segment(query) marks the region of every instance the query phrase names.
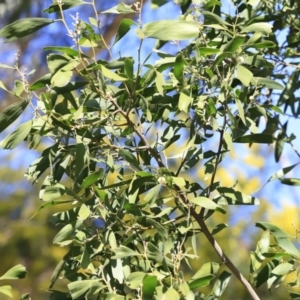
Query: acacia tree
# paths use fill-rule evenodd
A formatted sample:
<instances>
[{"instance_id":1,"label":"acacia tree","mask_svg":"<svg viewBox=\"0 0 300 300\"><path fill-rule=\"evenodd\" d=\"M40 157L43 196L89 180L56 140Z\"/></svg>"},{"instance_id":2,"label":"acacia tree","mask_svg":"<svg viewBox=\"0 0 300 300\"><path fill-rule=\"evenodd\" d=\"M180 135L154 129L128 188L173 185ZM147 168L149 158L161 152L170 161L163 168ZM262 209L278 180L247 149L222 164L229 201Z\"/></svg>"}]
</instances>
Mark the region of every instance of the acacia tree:
<instances>
[{"instance_id":1,"label":"acacia tree","mask_svg":"<svg viewBox=\"0 0 300 300\"><path fill-rule=\"evenodd\" d=\"M66 33L74 43L73 47L52 46L46 47L49 72L35 82L30 82L30 72L21 72L17 59L14 66L0 65L19 73L12 92L1 83L3 89L18 98L17 102L3 110L0 116L0 132L5 129L24 113L29 106L34 117L19 126L0 143L3 149L13 149L25 139L32 150L44 139L51 143L29 167L26 176L35 183L46 173L38 196L44 202L38 210L55 205L58 211L52 216L51 222L60 228L52 243L69 249L54 271L49 284L49 299L219 299L229 283L232 275L240 281L253 299L259 299L255 289L265 282L270 290L290 273L294 274L289 285L298 287L297 275L300 252L278 226L256 220L263 233L255 251L250 253L250 273L247 279L243 276L218 244L215 234L226 228L226 224L219 224L212 228L208 225L212 214L225 214L230 205L256 205L260 201L251 195L244 195L234 187L229 187L216 180L216 173L221 162L234 148L235 143L257 143L274 144L275 161L279 161L285 143L292 145L294 135L287 136L287 123L281 123L286 113L298 118L297 99L293 93L298 87L298 66L284 61L296 53L294 35L281 46L273 33L290 25L296 37L299 31L297 20L298 4L287 7L284 1L259 2L251 0L246 3L237 0L237 11L232 15L222 13L222 2L215 0L206 1L198 5L187 0L179 2L182 14L178 19L158 21L142 24L140 5L129 6L123 3L99 14L94 2L68 1L57 0L45 12L58 12L62 17L58 20L43 18L28 18L17 21L1 29L0 36L10 41L27 35L55 22L61 22L65 25ZM102 14L122 14L137 13L137 21L125 18L120 23L113 45L123 39L130 30L135 32L140 42L136 53L129 57L120 54L116 59L102 36L100 19ZM206 239L220 258L218 262L208 260L188 279L183 268L202 254L196 242ZM66 21L65 10L81 5L91 5L95 13L88 22L75 15L71 25ZM293 164L277 172L268 181L279 179L283 184L300 185L300 179L282 177L297 165ZM157 43L154 50L143 60L141 54L146 39L156 39ZM205 177L187 181L185 174L199 167L204 169ZM185 40L184 47L178 42L178 53L167 52L169 42ZM110 56L110 60L99 60L94 49L104 48ZM217 136L218 149L210 148L210 141ZM291 289L290 297L296 299L300 294ZM154 63L149 63L155 53L160 58ZM152 1L155 6L163 5L165 1ZM200 289L208 284L211 288L208 292ZM292 67L285 73L281 72L287 66ZM170 155L168 150L172 147L175 151ZM267 127L262 130L263 119Z\"/></svg>"}]
</instances>

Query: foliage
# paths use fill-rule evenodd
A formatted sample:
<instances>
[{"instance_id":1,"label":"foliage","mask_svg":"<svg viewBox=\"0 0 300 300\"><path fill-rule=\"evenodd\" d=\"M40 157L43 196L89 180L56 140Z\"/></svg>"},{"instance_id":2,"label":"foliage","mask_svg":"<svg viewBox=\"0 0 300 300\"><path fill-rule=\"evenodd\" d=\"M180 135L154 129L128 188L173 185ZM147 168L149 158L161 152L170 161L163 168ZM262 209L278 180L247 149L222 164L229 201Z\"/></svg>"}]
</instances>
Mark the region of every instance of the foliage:
<instances>
[{"instance_id":1,"label":"foliage","mask_svg":"<svg viewBox=\"0 0 300 300\"><path fill-rule=\"evenodd\" d=\"M299 111L294 93L298 86L298 65L284 62L298 53L294 39L288 38L285 46L281 46L274 33L287 27L297 35L300 31L297 20L299 8L296 3L289 7L283 2L236 1L237 11L232 15L221 13L222 3L216 0L204 1L202 5L188 1L178 1L182 14L178 19L158 21L142 24L140 6L120 4L101 14L118 14L137 13L138 22L126 18L121 21L113 45L125 38L128 31L134 31L140 41L137 54L115 58L101 33L101 23L94 2L70 1L57 0L45 12L60 12L62 19L30 18L15 21L0 30L0 36L8 41L25 36L53 23L62 22L66 28L66 33L74 43L73 47L49 46L47 60L49 72L34 82L29 82L30 73L21 71L17 60L13 67L2 64L1 67L17 71L20 77L11 91L1 82L0 87L17 98L17 102L7 107L0 115L0 130L4 131L30 107L34 117L20 125L0 142L3 149L13 149L25 140L31 149L36 149L45 138L51 143L29 167L26 176L34 183L43 180L39 195L43 203L39 210L55 206L58 211L51 218L51 223L60 228L53 240L54 244L68 249L51 276L49 288L50 299L220 299L233 275L240 281L253 299L260 299L254 288L266 283L269 290L293 273L288 286L297 288L300 252L281 228L267 222L257 222L256 226L264 230L255 251L251 252L250 279L246 280L219 245L214 236L229 225L221 223L209 230L210 221L216 214L225 214L231 205L259 205L257 197L240 192L238 185L226 186L218 178L217 173L220 163L232 153L238 144L274 144L274 158L279 161L285 144L293 146L294 135L288 135L285 117L290 113L297 119ZM189 277L183 270L203 254L196 243L205 239L211 244L219 258L217 262L208 257L206 262ZM82 5L92 5L96 14L87 21L82 20L79 14L73 17L73 27L66 21L65 10ZM268 181L279 180L282 184L299 185L299 179L284 176L298 165L296 163L275 173ZM146 39L157 39L156 47L144 60L140 54ZM101 61L93 51L99 48L105 48L111 59ZM163 50L170 41L177 41L178 51L174 54ZM197 168L203 168L204 177L192 176ZM296 300L299 296L296 289L290 289L290 297ZM212 140L218 139L218 149L212 147ZM159 1L152 1L155 6L164 5ZM159 59L151 64L155 54Z\"/></svg>"}]
</instances>

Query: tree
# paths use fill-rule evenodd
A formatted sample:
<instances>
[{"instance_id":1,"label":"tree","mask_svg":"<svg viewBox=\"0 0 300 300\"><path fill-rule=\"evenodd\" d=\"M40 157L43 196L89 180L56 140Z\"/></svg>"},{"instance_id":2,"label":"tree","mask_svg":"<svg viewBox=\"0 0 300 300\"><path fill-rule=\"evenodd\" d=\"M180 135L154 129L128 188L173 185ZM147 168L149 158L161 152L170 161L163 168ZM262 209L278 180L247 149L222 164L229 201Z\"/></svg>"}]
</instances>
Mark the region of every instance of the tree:
<instances>
[{"instance_id":1,"label":"tree","mask_svg":"<svg viewBox=\"0 0 300 300\"><path fill-rule=\"evenodd\" d=\"M0 65L18 72L20 78L16 79L12 92L1 82L2 88L19 99L0 113L0 133L21 116L28 107L33 111L33 117L20 125L1 142L2 149L13 149L25 139L32 150L47 138L51 143L28 168L26 176L34 183L46 173L38 195L43 202L39 210L54 206L57 210L50 221L60 228L53 240L54 244L68 249L51 276L49 288L50 299L208 299L217 299L226 294L226 288L232 275L241 282L250 297L260 299L256 288L265 283L270 290L289 275L290 297L297 299L297 272L300 253L284 231L274 224L252 220L263 232L255 250L250 253L250 273L248 281L220 246L215 235L228 226L224 222L212 227L215 217L226 213L232 205L256 205L260 201L251 195L242 193L237 184L228 185L217 175L225 158L229 159L237 144L274 144L275 162L279 161L285 144L290 145L299 160L300 156L293 143L296 135L287 132L289 117L298 118L297 97L293 94L298 88L298 64L286 61L297 53L295 38L299 32L298 22L299 8L297 3L287 6L284 1L235 3L237 7L233 14L224 14L221 1L211 0L202 4L186 0L178 2L182 13L178 19L154 21L143 25L140 5L120 4L105 11L100 14L137 14L137 21L123 17L119 25L113 45L126 38L128 32L134 31L139 41L137 55L115 57L101 33L101 24L94 0L89 4L79 1L55 1L45 12L59 12L61 19L37 18L21 19L0 29L0 36L10 41L28 35L54 23L62 22L72 43L73 47L50 46L45 49L51 52L46 59L49 72L35 81L30 82L30 74L19 69L18 59L14 66ZM66 21L65 10L78 5L91 6L93 13L88 22L81 19L79 14L73 15L72 25ZM275 173L268 181L278 180L285 185L300 185L299 178L288 178L284 176L297 166L297 162ZM215 256L209 254L197 269L186 270L203 253L198 245L206 241L213 247ZM141 52L148 39L157 40L155 49L143 60ZM294 35L282 43L273 34L288 27ZM99 48L107 51L109 59L99 59L96 53ZM170 51L169 43L176 40L177 52ZM165 1L152 1L152 5L163 6ZM159 59L152 64L155 53Z\"/></svg>"}]
</instances>

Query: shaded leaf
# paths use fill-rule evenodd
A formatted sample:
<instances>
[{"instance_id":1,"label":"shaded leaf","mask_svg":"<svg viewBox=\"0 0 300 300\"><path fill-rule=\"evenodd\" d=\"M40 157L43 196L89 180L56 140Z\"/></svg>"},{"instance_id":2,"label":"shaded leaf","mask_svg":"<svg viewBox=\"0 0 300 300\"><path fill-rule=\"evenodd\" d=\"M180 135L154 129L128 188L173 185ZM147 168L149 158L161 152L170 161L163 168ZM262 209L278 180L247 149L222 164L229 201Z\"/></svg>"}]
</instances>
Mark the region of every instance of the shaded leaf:
<instances>
[{"instance_id":1,"label":"shaded leaf","mask_svg":"<svg viewBox=\"0 0 300 300\"><path fill-rule=\"evenodd\" d=\"M3 110L0 114L0 132L1 132L14 122L21 114L25 109L27 107L28 103L26 100L22 100L24 101L21 101L14 103Z\"/></svg>"},{"instance_id":2,"label":"shaded leaf","mask_svg":"<svg viewBox=\"0 0 300 300\"><path fill-rule=\"evenodd\" d=\"M30 34L54 22L55 21L50 19L44 18L27 18L19 20L18 20L4 27L0 30L0 37L5 38L7 42L10 41L21 38Z\"/></svg>"},{"instance_id":3,"label":"shaded leaf","mask_svg":"<svg viewBox=\"0 0 300 300\"><path fill-rule=\"evenodd\" d=\"M32 126L32 120L30 120L20 125L15 131L8 135L5 139L0 142L0 146L4 149L13 149L21 142L27 137L31 130Z\"/></svg>"},{"instance_id":4,"label":"shaded leaf","mask_svg":"<svg viewBox=\"0 0 300 300\"><path fill-rule=\"evenodd\" d=\"M272 135L266 134L253 134L249 135L241 136L233 140L234 143L262 143L271 144L275 139Z\"/></svg>"}]
</instances>

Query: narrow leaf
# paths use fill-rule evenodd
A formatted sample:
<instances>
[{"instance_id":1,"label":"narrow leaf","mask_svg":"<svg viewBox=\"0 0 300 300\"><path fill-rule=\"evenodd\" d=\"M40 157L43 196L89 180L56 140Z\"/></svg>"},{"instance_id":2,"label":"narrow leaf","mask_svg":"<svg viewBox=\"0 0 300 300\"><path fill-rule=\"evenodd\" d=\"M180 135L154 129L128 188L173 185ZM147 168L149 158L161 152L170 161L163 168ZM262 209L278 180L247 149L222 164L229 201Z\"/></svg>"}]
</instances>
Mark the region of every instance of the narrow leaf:
<instances>
[{"instance_id":1,"label":"narrow leaf","mask_svg":"<svg viewBox=\"0 0 300 300\"><path fill-rule=\"evenodd\" d=\"M30 34L54 22L55 21L50 19L44 18L27 18L19 20L18 20L4 27L0 30L0 37L5 38L7 42L10 41L21 38Z\"/></svg>"},{"instance_id":2,"label":"narrow leaf","mask_svg":"<svg viewBox=\"0 0 300 300\"><path fill-rule=\"evenodd\" d=\"M22 101L14 103L3 110L0 114L0 132L1 132L14 122L21 114L25 109L29 103L25 100Z\"/></svg>"}]
</instances>

